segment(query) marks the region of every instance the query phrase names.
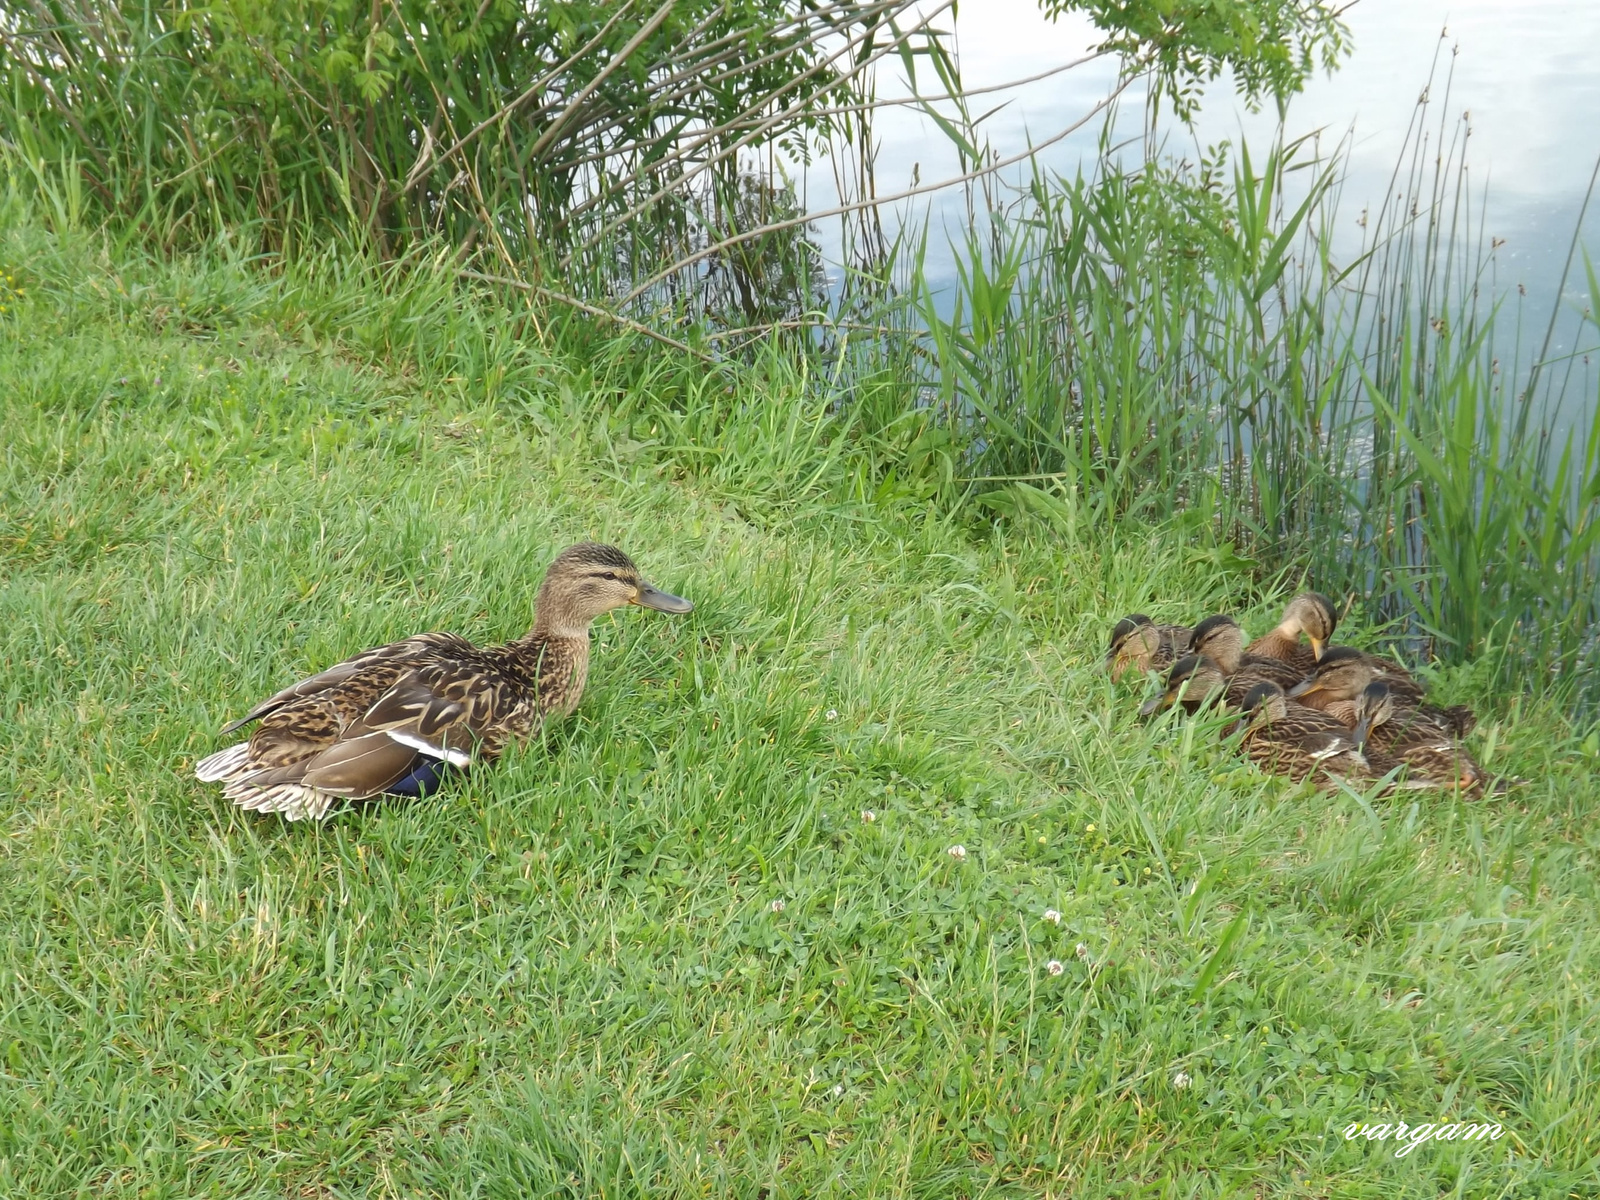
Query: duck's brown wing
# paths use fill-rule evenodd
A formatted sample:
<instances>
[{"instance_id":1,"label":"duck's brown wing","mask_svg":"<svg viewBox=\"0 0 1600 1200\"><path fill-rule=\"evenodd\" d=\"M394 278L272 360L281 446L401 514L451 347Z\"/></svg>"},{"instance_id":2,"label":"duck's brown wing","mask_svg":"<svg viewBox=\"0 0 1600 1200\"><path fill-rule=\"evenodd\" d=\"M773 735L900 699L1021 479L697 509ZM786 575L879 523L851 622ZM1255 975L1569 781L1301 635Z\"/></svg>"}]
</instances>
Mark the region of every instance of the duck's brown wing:
<instances>
[{"instance_id":1,"label":"duck's brown wing","mask_svg":"<svg viewBox=\"0 0 1600 1200\"><path fill-rule=\"evenodd\" d=\"M1316 669L1318 660L1314 650L1308 645L1296 644L1285 661L1304 678L1312 674Z\"/></svg>"},{"instance_id":2,"label":"duck's brown wing","mask_svg":"<svg viewBox=\"0 0 1600 1200\"><path fill-rule=\"evenodd\" d=\"M1317 664L1315 652L1309 645L1298 642L1290 642L1285 638L1268 634L1250 643L1245 650L1246 659L1270 659L1285 663L1303 679L1315 671Z\"/></svg>"},{"instance_id":3,"label":"duck's brown wing","mask_svg":"<svg viewBox=\"0 0 1600 1200\"><path fill-rule=\"evenodd\" d=\"M1259 683L1269 681L1277 684L1287 691L1305 680L1306 674L1289 662L1275 658L1251 656L1247 655L1242 661L1240 669L1236 674L1240 676L1247 675Z\"/></svg>"},{"instance_id":4,"label":"duck's brown wing","mask_svg":"<svg viewBox=\"0 0 1600 1200\"><path fill-rule=\"evenodd\" d=\"M1287 692L1304 678L1290 666L1279 660L1267 658L1263 659L1246 658L1236 672L1228 678L1225 696L1227 703L1234 707L1241 707L1252 689L1263 683L1274 683Z\"/></svg>"},{"instance_id":5,"label":"duck's brown wing","mask_svg":"<svg viewBox=\"0 0 1600 1200\"><path fill-rule=\"evenodd\" d=\"M427 633L363 652L320 673L293 684L258 704L245 715L223 727L221 734L233 732L254 721L266 718L292 704L319 695L344 689L364 673L385 666L396 667L440 653L474 651L470 643L457 635L446 633Z\"/></svg>"},{"instance_id":6,"label":"duck's brown wing","mask_svg":"<svg viewBox=\"0 0 1600 1200\"><path fill-rule=\"evenodd\" d=\"M1290 724L1295 730L1308 734L1325 734L1335 738L1351 740L1352 728L1331 711L1321 710L1290 701L1288 707Z\"/></svg>"},{"instance_id":7,"label":"duck's brown wing","mask_svg":"<svg viewBox=\"0 0 1600 1200\"><path fill-rule=\"evenodd\" d=\"M324 722L282 721L283 732L298 739L303 752L281 766L237 781L257 788L296 783L335 796L357 799L378 795L409 775L424 758L465 769L490 729L503 724L513 708L525 702L524 689L497 670L480 661L454 658L409 669L391 682L355 719L343 725L330 739ZM280 722L269 719L251 745L276 733ZM484 747L488 758L498 754L502 741L496 738Z\"/></svg>"},{"instance_id":8,"label":"duck's brown wing","mask_svg":"<svg viewBox=\"0 0 1600 1200\"><path fill-rule=\"evenodd\" d=\"M1189 652L1192 640L1192 627L1173 624L1159 624L1155 626L1160 641L1162 652L1172 655L1174 659L1181 657Z\"/></svg>"},{"instance_id":9,"label":"duck's brown wing","mask_svg":"<svg viewBox=\"0 0 1600 1200\"><path fill-rule=\"evenodd\" d=\"M287 689L252 710L251 718L261 722L249 740L213 753L195 766L201 781L222 783L225 795L247 809L280 812L290 820L323 817L338 797L360 798L380 793L430 765L466 766L486 723L520 689L498 672L490 656L453 634L428 634L368 652Z\"/></svg>"},{"instance_id":10,"label":"duck's brown wing","mask_svg":"<svg viewBox=\"0 0 1600 1200\"><path fill-rule=\"evenodd\" d=\"M1192 638L1192 630L1185 626L1163 624L1155 626L1157 637L1157 648L1151 656L1147 669L1164 670L1171 667L1177 660L1188 654Z\"/></svg>"},{"instance_id":11,"label":"duck's brown wing","mask_svg":"<svg viewBox=\"0 0 1600 1200\"><path fill-rule=\"evenodd\" d=\"M1258 766L1271 773L1285 775L1298 780L1314 775L1362 776L1370 769L1366 760L1349 736L1324 730L1281 729L1282 722L1274 722L1264 730L1256 731L1246 740L1245 749L1248 756Z\"/></svg>"},{"instance_id":12,"label":"duck's brown wing","mask_svg":"<svg viewBox=\"0 0 1600 1200\"><path fill-rule=\"evenodd\" d=\"M1456 735L1455 723L1446 711L1430 705L1395 705L1390 718L1374 728L1373 734L1385 748L1399 751L1412 746L1439 743L1450 744Z\"/></svg>"},{"instance_id":13,"label":"duck's brown wing","mask_svg":"<svg viewBox=\"0 0 1600 1200\"><path fill-rule=\"evenodd\" d=\"M295 783L339 797L363 798L379 794L406 777L424 756L462 769L469 765L474 748L494 710L495 681L476 671L437 665L407 672L387 687L359 717L327 737L325 727L306 728L304 723L284 724L282 741L297 740L300 752L278 767L238 780L256 788ZM260 731L251 746L279 732L276 721ZM257 753L257 762L269 756Z\"/></svg>"}]
</instances>

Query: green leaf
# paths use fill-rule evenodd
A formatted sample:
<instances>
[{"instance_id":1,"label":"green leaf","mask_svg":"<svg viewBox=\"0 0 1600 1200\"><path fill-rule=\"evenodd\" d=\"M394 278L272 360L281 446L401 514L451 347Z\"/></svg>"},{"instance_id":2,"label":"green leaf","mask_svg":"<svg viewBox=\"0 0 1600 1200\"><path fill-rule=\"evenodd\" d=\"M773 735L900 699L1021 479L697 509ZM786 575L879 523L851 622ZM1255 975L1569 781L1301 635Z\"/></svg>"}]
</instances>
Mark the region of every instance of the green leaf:
<instances>
[{"instance_id":1,"label":"green leaf","mask_svg":"<svg viewBox=\"0 0 1600 1200\"><path fill-rule=\"evenodd\" d=\"M1197 1002L1206 996L1220 973L1228 963L1236 945L1248 926L1250 917L1248 910L1241 910L1226 927L1215 949L1201 969L1191 993L1191 1000Z\"/></svg>"}]
</instances>

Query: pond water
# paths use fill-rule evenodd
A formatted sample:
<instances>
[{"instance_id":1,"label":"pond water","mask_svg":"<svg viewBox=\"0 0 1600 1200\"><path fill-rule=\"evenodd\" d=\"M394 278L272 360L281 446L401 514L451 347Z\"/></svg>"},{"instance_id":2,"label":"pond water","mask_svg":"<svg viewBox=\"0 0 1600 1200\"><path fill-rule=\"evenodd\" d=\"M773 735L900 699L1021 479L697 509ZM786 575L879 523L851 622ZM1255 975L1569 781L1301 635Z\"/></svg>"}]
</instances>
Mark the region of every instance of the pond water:
<instances>
[{"instance_id":1,"label":"pond water","mask_svg":"<svg viewBox=\"0 0 1600 1200\"><path fill-rule=\"evenodd\" d=\"M1321 128L1326 146L1351 132L1338 229L1335 253L1351 253L1360 243L1359 212L1384 196L1433 64L1438 63L1428 122L1435 128L1469 113L1468 160L1475 202L1484 195L1485 233L1506 243L1496 252L1496 283L1521 310L1525 346L1532 350L1542 338L1600 150L1600 2L1580 0L1361 0L1346 13L1354 51L1331 76L1319 73L1289 105L1284 128L1289 138ZM1034 0L964 0L953 23L946 12L938 21L953 29L964 83L969 89L995 86L1037 74L1082 56L1095 39L1093 27L1078 17L1049 22ZM974 112L1010 101L983 124L993 148L1004 158L1055 136L1105 97L1117 74L1115 61L1100 60L1036 82L973 100ZM909 107L888 109L877 118L879 195L958 174L956 154L931 120ZM1169 153L1194 158L1198 149L1228 138L1265 151L1278 121L1276 109L1249 114L1226 79L1207 88L1193 133L1176 125L1166 133ZM902 202L895 211L900 220L931 219L930 275L946 282L955 274L941 225L955 229L965 205L960 188ZM1586 349L1596 338L1574 315L1588 302L1581 253L1567 281L1552 353ZM1050 169L1071 175L1095 155L1101 125L1097 118L1039 155ZM837 203L830 173L823 167L805 176L806 202L814 212ZM1600 268L1600 195L1583 216L1581 238ZM1130 135L1138 134L1144 95L1129 92L1123 100L1121 121ZM907 95L898 64L879 75L880 95ZM826 220L816 228L826 253L837 255L838 230ZM939 90L931 77L920 81L924 93Z\"/></svg>"}]
</instances>

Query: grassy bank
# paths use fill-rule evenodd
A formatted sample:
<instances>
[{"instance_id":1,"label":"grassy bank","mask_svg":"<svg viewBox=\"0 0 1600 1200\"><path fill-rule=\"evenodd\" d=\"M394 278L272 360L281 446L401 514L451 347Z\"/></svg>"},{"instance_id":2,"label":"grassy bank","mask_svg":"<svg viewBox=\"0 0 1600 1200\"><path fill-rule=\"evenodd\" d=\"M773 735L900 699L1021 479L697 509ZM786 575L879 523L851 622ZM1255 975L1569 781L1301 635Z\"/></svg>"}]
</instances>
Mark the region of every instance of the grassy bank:
<instances>
[{"instance_id":1,"label":"grassy bank","mask_svg":"<svg viewBox=\"0 0 1600 1200\"><path fill-rule=\"evenodd\" d=\"M1054 523L1045 509L975 535L877 477L827 389L775 360L735 375L672 360L651 344L555 337L556 315L510 319L424 272L396 284L336 256L272 277L214 253L168 267L45 234L13 212L0 251L12 291L0 327L6 453L0 492L0 646L9 752L0 879L0 1193L37 1196L1012 1195L1578 1195L1593 1182L1600 909L1595 881L1596 738L1545 706L1489 696L1470 667L1440 677L1444 694L1485 707L1479 755L1535 782L1510 800L1390 802L1296 791L1238 764L1202 729L1142 725L1097 668L1109 623L1135 608L1178 618L1233 605L1257 627L1281 597L1253 596L1228 551L1176 528ZM634 613L600 625L591 689L578 716L549 741L433 799L376 806L308 829L238 813L188 776L221 724L267 690L373 643L436 627L490 641L522 632L542 567L560 545L589 535L618 541L654 579L698 604L682 622ZM1405 1158L1337 1131L1384 1118L1501 1121L1499 1143L1425 1145Z\"/></svg>"}]
</instances>

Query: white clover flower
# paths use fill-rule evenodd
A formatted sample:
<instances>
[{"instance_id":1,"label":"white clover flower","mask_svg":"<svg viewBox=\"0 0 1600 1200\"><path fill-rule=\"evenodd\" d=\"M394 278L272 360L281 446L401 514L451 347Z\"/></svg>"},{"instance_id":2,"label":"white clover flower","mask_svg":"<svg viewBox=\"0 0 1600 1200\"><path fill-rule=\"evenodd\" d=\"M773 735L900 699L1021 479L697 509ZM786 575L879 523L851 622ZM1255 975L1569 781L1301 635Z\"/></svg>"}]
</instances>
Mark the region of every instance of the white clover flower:
<instances>
[{"instance_id":1,"label":"white clover flower","mask_svg":"<svg viewBox=\"0 0 1600 1200\"><path fill-rule=\"evenodd\" d=\"M771 901L770 910L774 913L780 913L784 911L786 907L785 901L782 898Z\"/></svg>"},{"instance_id":2,"label":"white clover flower","mask_svg":"<svg viewBox=\"0 0 1600 1200\"><path fill-rule=\"evenodd\" d=\"M1172 1079L1172 1084L1175 1089L1182 1090L1190 1086L1191 1078L1187 1073L1180 1069L1174 1075Z\"/></svg>"},{"instance_id":3,"label":"white clover flower","mask_svg":"<svg viewBox=\"0 0 1600 1200\"><path fill-rule=\"evenodd\" d=\"M964 845L956 844L949 847L947 851L950 857L959 862L965 861L967 855L967 851Z\"/></svg>"},{"instance_id":4,"label":"white clover flower","mask_svg":"<svg viewBox=\"0 0 1600 1200\"><path fill-rule=\"evenodd\" d=\"M837 720L839 714L836 709L830 708L825 712L825 719L830 722Z\"/></svg>"},{"instance_id":5,"label":"white clover flower","mask_svg":"<svg viewBox=\"0 0 1600 1200\"><path fill-rule=\"evenodd\" d=\"M1090 956L1088 948L1084 943L1081 942L1076 944L1074 953L1080 961L1088 962Z\"/></svg>"},{"instance_id":6,"label":"white clover flower","mask_svg":"<svg viewBox=\"0 0 1600 1200\"><path fill-rule=\"evenodd\" d=\"M1058 960L1052 959L1047 962L1046 967L1048 973L1052 976L1060 976L1065 970L1064 964Z\"/></svg>"},{"instance_id":7,"label":"white clover flower","mask_svg":"<svg viewBox=\"0 0 1600 1200\"><path fill-rule=\"evenodd\" d=\"M1062 915L1058 910L1051 908L1046 908L1043 913L1043 920L1050 923L1058 925L1061 923Z\"/></svg>"},{"instance_id":8,"label":"white clover flower","mask_svg":"<svg viewBox=\"0 0 1600 1200\"><path fill-rule=\"evenodd\" d=\"M839 1083L834 1086L831 1093L836 1097L841 1097L844 1093L845 1089L843 1084Z\"/></svg>"},{"instance_id":9,"label":"white clover flower","mask_svg":"<svg viewBox=\"0 0 1600 1200\"><path fill-rule=\"evenodd\" d=\"M870 824L875 822L877 818L875 812L870 809L861 810L860 817L861 822L865 824Z\"/></svg>"}]
</instances>

